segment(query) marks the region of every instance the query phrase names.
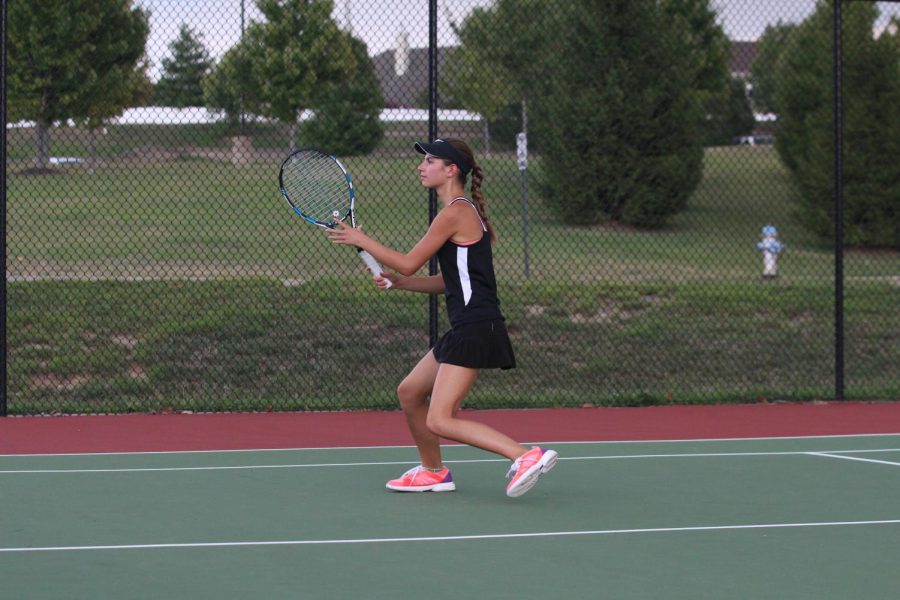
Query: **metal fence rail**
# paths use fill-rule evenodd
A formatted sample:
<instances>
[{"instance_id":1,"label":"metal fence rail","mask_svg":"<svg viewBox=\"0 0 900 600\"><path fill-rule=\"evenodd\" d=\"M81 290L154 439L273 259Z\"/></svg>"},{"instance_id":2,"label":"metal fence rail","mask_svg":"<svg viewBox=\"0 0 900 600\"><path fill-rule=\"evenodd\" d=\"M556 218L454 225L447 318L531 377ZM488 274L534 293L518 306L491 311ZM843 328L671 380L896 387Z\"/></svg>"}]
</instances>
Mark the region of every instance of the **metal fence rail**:
<instances>
[{"instance_id":1,"label":"metal fence rail","mask_svg":"<svg viewBox=\"0 0 900 600\"><path fill-rule=\"evenodd\" d=\"M355 180L359 218L370 235L403 252L421 238L439 206L418 181L413 143L441 136L466 139L484 170L488 212L499 234L494 253L502 306L517 354L516 371L483 372L467 406L486 408L834 399L900 398L900 238L875 204L897 190L897 161L864 153L889 154L898 110L885 106L900 87L898 70L862 72L899 47L900 2L709 1L710 22L666 47L614 38L629 14L676 25L687 2L560 1L557 12L531 0L450 0L330 3L136 0L126 9L134 20L116 29L143 39L143 54L113 64L98 54L92 71L58 59L53 72L70 78L68 95L22 65L22 52L38 39L25 34L30 8L3 5L4 217L4 390L0 414L168 411L389 409L395 407L394 389L447 326L442 298L375 289L356 257L292 215L278 194L277 167L291 148L317 144L340 154ZM311 55L321 31L331 32L330 52L302 67L319 78L311 86L298 76L280 89L279 59ZM280 10L301 12L305 29L273 34ZM829 98L821 107L795 106L796 90L819 90ZM797 135L791 110L817 125ZM566 11L577 3L588 17L567 21ZM48 90L43 104L35 100L38 82ZM815 190L825 190L826 204L816 204ZM319 3L331 10L303 13Z\"/></svg>"}]
</instances>

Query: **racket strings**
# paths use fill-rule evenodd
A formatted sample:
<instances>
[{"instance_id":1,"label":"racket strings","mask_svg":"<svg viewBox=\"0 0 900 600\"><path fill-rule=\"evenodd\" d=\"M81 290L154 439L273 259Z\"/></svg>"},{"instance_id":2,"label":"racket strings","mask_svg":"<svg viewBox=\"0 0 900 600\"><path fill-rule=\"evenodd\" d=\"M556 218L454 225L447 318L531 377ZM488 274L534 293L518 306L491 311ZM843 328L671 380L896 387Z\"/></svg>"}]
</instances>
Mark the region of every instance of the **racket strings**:
<instances>
[{"instance_id":1,"label":"racket strings","mask_svg":"<svg viewBox=\"0 0 900 600\"><path fill-rule=\"evenodd\" d=\"M350 210L350 194L347 179L343 171L330 157L309 153L301 153L288 161L283 167L282 184L291 203L306 215L324 224L335 222L334 211L338 212L340 218L346 217Z\"/></svg>"}]
</instances>

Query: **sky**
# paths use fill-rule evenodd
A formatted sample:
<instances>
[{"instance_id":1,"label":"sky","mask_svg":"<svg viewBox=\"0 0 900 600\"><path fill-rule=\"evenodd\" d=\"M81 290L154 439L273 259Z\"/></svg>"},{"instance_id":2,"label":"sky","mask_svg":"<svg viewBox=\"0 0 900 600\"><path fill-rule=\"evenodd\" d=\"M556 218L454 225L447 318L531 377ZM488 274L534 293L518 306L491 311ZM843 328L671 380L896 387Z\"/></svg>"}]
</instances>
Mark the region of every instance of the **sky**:
<instances>
[{"instance_id":1,"label":"sky","mask_svg":"<svg viewBox=\"0 0 900 600\"><path fill-rule=\"evenodd\" d=\"M135 0L135 6L151 10L151 31L148 43L148 56L151 61L151 77L157 80L162 58L171 55L168 46L177 36L181 23L188 23L201 39L214 58L218 58L239 39L241 32L241 0ZM371 55L394 49L401 34L408 34L410 47L426 47L428 40L428 0L335 0L335 19L345 28L350 27L355 35L367 43ZM719 21L728 36L735 40L757 40L768 25L779 22L800 22L813 11L817 0L710 0L719 16ZM474 7L491 5L494 0L438 0L438 41L440 45L453 45L457 42L449 23L462 21ZM878 2L882 12L881 27L886 26L890 14L900 16L900 3ZM261 18L253 0L244 0L245 23Z\"/></svg>"}]
</instances>

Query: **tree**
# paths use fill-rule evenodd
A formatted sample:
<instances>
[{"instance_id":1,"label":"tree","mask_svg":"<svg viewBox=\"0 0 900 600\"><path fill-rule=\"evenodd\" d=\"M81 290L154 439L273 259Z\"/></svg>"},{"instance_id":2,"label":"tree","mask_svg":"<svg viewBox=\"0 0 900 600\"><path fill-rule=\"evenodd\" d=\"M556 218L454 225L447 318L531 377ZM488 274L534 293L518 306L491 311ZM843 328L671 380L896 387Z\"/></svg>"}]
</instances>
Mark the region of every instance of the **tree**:
<instances>
[{"instance_id":1,"label":"tree","mask_svg":"<svg viewBox=\"0 0 900 600\"><path fill-rule=\"evenodd\" d=\"M497 29L497 11L477 7L469 16L461 27L453 26L461 45L449 56L445 67L441 74L443 86L442 98L449 97L451 102L481 115L484 123L484 145L486 153L490 153L491 142L490 123L499 118L505 108L516 99L512 78L504 65L490 56L492 31Z\"/></svg>"},{"instance_id":2,"label":"tree","mask_svg":"<svg viewBox=\"0 0 900 600\"><path fill-rule=\"evenodd\" d=\"M797 26L793 24L786 24L779 21L774 25L768 25L759 40L757 54L751 67L751 79L753 87L753 104L757 111L767 113L779 113L775 100L775 90L776 86L775 73L775 67L787 40L791 33Z\"/></svg>"},{"instance_id":3,"label":"tree","mask_svg":"<svg viewBox=\"0 0 900 600\"><path fill-rule=\"evenodd\" d=\"M383 127L380 120L380 113L384 104L375 70L369 57L366 43L344 33L353 52L356 63L353 76L339 81L335 81L324 85L314 103L315 115L304 127L303 131L311 144L320 146L335 154L346 155L365 154L377 147L383 136Z\"/></svg>"},{"instance_id":4,"label":"tree","mask_svg":"<svg viewBox=\"0 0 900 600\"><path fill-rule=\"evenodd\" d=\"M748 98L745 91L745 83L739 79L731 79L729 86L729 96L716 96L708 100L705 106L706 116L703 127L703 146L709 146L726 145L732 143L734 138L751 134L755 125L755 118Z\"/></svg>"},{"instance_id":5,"label":"tree","mask_svg":"<svg viewBox=\"0 0 900 600\"><path fill-rule=\"evenodd\" d=\"M129 103L137 99L145 66L141 61L149 31L147 13L131 7L131 0L43 0L39 2L11 2L8 6L7 90L11 118L33 120L36 124L36 164L43 168L49 164L49 131L54 123L71 119L92 124L120 113Z\"/></svg>"},{"instance_id":6,"label":"tree","mask_svg":"<svg viewBox=\"0 0 900 600\"><path fill-rule=\"evenodd\" d=\"M685 53L685 58L691 66L691 80L695 91L702 102L716 97L723 98L729 95L729 83L728 62L731 49L731 44L721 27L717 23L717 14L710 6L710 0L661 0L661 6L664 17L674 31L678 50Z\"/></svg>"},{"instance_id":7,"label":"tree","mask_svg":"<svg viewBox=\"0 0 900 600\"><path fill-rule=\"evenodd\" d=\"M263 101L260 107L264 114L291 126L291 147L296 147L296 123L303 110L314 108L319 95L330 83L354 78L357 61L347 37L332 19L333 4L332 0L257 0L257 5L266 21L251 23L246 32L252 67L260 87L259 96Z\"/></svg>"},{"instance_id":8,"label":"tree","mask_svg":"<svg viewBox=\"0 0 900 600\"><path fill-rule=\"evenodd\" d=\"M112 70L100 81L84 94L82 107L73 118L87 128L89 137L88 144L89 163L92 172L96 161L96 140L97 130L103 126L107 120L122 113L123 107L141 105L152 95L152 83L147 75L147 63L143 60L135 70Z\"/></svg>"},{"instance_id":9,"label":"tree","mask_svg":"<svg viewBox=\"0 0 900 600\"><path fill-rule=\"evenodd\" d=\"M475 9L460 26L454 28L462 43L451 59L447 69L448 75L444 83L453 99L469 109L484 115L488 121L504 121L503 129L507 131L511 104L519 105L519 125L513 131L528 131L528 108L532 99L539 98L549 87L558 68L557 63L564 58L560 53L559 41L566 31L567 22L572 19L570 3L561 3L549 11L544 0L497 0L491 7Z\"/></svg>"},{"instance_id":10,"label":"tree","mask_svg":"<svg viewBox=\"0 0 900 600\"><path fill-rule=\"evenodd\" d=\"M702 176L704 107L725 105L729 94L727 67L729 44L707 0L578 0L557 6L551 12L541 0L497 0L491 7L474 11L458 30L461 46L452 91L468 108L493 115L492 119L505 120L510 101L521 101L521 128L538 140L546 160L542 188L548 202L566 220L584 223L615 220L641 226L661 226L670 215L683 209Z\"/></svg>"},{"instance_id":11,"label":"tree","mask_svg":"<svg viewBox=\"0 0 900 600\"><path fill-rule=\"evenodd\" d=\"M848 3L843 14L843 89L844 117L843 138L844 230L846 244L853 246L900 248L900 163L897 159L900 154L900 50L895 33L888 31L877 38L873 31L879 12L877 6L869 3ZM834 161L833 114L832 18L830 3L820 0L814 13L791 34L776 65L775 98L780 114L776 136L776 150L790 172L798 192L798 215L802 223L824 241L832 239L834 228L833 211L834 193L833 170Z\"/></svg>"},{"instance_id":12,"label":"tree","mask_svg":"<svg viewBox=\"0 0 900 600\"><path fill-rule=\"evenodd\" d=\"M727 80L721 29L716 24L707 0L687 2L647 0L578 0L572 4L561 45L552 51L563 58L546 93L535 104L535 125L541 135L544 154L543 191L550 206L568 222L590 224L610 219L641 227L661 227L670 216L684 209L702 174L701 132L704 101L721 94Z\"/></svg>"},{"instance_id":13,"label":"tree","mask_svg":"<svg viewBox=\"0 0 900 600\"><path fill-rule=\"evenodd\" d=\"M162 59L162 75L154 91L154 103L161 106L184 107L204 106L203 81L211 69L212 62L207 51L199 37L185 24L180 27L179 35L169 46L171 57Z\"/></svg>"},{"instance_id":14,"label":"tree","mask_svg":"<svg viewBox=\"0 0 900 600\"><path fill-rule=\"evenodd\" d=\"M707 144L711 127L718 125L720 130L734 127L739 130L743 128L752 129L754 123L751 111L749 127L746 120L745 97L742 87L732 80L728 68L731 43L717 22L717 13L710 7L710 0L661 0L661 7L664 17L675 36L677 53L683 54L689 65L689 94L699 106L699 120L693 124L697 128L696 147L685 150L694 157L691 163L685 163L694 178L687 183L690 190L678 210L685 207L689 195L700 183L702 175L703 146ZM745 119L743 123L734 122L741 117Z\"/></svg>"},{"instance_id":15,"label":"tree","mask_svg":"<svg viewBox=\"0 0 900 600\"><path fill-rule=\"evenodd\" d=\"M900 53L900 16L893 16L890 21L889 24L885 29L882 35L886 36L887 43L893 45L896 52Z\"/></svg>"},{"instance_id":16,"label":"tree","mask_svg":"<svg viewBox=\"0 0 900 600\"><path fill-rule=\"evenodd\" d=\"M252 53L248 42L240 42L225 53L219 63L213 67L210 73L204 80L204 103L211 110L224 112L228 123L232 128L238 125L244 113L262 114L262 100L260 94L260 83L253 66Z\"/></svg>"}]
</instances>

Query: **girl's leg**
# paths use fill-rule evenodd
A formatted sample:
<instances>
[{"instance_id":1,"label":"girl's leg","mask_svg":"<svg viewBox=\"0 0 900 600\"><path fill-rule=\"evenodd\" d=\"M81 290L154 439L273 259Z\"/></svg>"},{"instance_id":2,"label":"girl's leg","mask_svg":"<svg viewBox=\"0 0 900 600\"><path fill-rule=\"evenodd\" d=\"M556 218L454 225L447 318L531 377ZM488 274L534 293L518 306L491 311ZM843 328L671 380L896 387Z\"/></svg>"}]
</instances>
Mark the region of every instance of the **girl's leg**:
<instances>
[{"instance_id":1,"label":"girl's leg","mask_svg":"<svg viewBox=\"0 0 900 600\"><path fill-rule=\"evenodd\" d=\"M430 405L427 410L426 426L432 434L486 450L514 460L526 452L525 448L507 436L482 423L458 418L457 414L464 399L470 390L478 374L478 370L447 364L436 364L436 376L433 380Z\"/></svg>"},{"instance_id":2,"label":"girl's leg","mask_svg":"<svg viewBox=\"0 0 900 600\"><path fill-rule=\"evenodd\" d=\"M423 467L434 469L442 466L442 461L439 437L429 430L426 423L428 412L428 398L432 393L439 366L434 357L430 350L399 385L397 389L398 398L407 420L408 426L419 452Z\"/></svg>"}]
</instances>

